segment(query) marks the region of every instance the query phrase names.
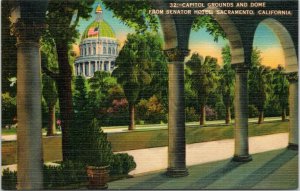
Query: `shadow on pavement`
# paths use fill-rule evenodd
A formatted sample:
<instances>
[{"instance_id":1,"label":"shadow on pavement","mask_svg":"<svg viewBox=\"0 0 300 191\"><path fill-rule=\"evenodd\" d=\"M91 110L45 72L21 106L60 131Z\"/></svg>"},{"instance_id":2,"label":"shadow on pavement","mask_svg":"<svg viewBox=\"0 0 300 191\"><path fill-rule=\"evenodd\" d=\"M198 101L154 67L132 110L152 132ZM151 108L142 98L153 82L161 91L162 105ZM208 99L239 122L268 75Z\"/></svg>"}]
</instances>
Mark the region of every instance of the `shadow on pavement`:
<instances>
[{"instance_id":1,"label":"shadow on pavement","mask_svg":"<svg viewBox=\"0 0 300 191\"><path fill-rule=\"evenodd\" d=\"M234 189L249 189L253 187L273 173L285 164L294 158L299 153L296 151L286 149L274 157L268 162L264 165L256 170L252 173L239 182L238 184L231 188Z\"/></svg>"}]
</instances>

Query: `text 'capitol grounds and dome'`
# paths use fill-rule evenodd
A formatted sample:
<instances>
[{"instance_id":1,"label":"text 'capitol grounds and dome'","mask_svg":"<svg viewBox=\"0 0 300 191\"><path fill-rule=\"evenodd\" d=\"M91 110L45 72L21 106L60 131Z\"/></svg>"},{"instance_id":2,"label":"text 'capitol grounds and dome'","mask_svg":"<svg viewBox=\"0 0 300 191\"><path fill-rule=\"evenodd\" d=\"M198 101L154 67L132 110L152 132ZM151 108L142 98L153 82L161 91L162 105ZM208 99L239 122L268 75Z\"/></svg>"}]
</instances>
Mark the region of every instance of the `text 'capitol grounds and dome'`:
<instances>
[{"instance_id":1,"label":"text 'capitol grounds and dome'","mask_svg":"<svg viewBox=\"0 0 300 191\"><path fill-rule=\"evenodd\" d=\"M269 16L273 15L284 16L292 16L294 11L290 10L268 9L268 2L224 2L212 3L214 2L208 3L186 3L169 3L168 9L150 9L148 14L160 15L158 14L175 15L256 15Z\"/></svg>"}]
</instances>

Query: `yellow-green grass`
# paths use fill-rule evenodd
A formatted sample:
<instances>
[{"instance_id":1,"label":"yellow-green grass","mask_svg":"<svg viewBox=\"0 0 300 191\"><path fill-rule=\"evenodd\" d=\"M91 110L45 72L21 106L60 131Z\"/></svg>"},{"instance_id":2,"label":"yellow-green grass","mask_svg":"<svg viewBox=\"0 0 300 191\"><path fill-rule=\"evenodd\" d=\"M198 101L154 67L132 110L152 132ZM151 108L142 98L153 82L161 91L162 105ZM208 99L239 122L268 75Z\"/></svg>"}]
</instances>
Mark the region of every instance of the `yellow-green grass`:
<instances>
[{"instance_id":1,"label":"yellow-green grass","mask_svg":"<svg viewBox=\"0 0 300 191\"><path fill-rule=\"evenodd\" d=\"M16 128L6 129L2 128L1 133L3 135L15 135L17 130ZM46 133L46 129L44 127L42 130L43 133Z\"/></svg>"},{"instance_id":2,"label":"yellow-green grass","mask_svg":"<svg viewBox=\"0 0 300 191\"><path fill-rule=\"evenodd\" d=\"M112 145L114 151L122 151L147 148L167 146L168 142L168 129L162 129L160 130L143 131L139 130L130 132L114 133L108 134L108 138ZM189 144L193 143L213 141L225 139L229 139L233 138L233 129L234 125L224 126L225 125L219 126L200 127L198 126L190 127L186 128L186 143ZM261 124L249 124L249 136L255 136L271 134L288 132L288 122L280 122L268 122Z\"/></svg>"}]
</instances>

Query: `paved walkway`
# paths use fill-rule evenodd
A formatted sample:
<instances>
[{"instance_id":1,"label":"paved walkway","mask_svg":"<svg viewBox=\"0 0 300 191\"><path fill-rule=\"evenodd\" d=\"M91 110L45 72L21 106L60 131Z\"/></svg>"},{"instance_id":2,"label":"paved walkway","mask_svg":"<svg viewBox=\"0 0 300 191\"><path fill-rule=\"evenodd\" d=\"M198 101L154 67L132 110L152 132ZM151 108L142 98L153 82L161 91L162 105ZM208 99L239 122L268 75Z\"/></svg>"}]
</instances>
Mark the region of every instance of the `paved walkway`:
<instances>
[{"instance_id":1,"label":"paved walkway","mask_svg":"<svg viewBox=\"0 0 300 191\"><path fill-rule=\"evenodd\" d=\"M189 144L186 147L186 154L187 166L206 163L216 161L227 159L232 157L234 152L234 139L226 139L217 141ZM154 171L162 170L167 168L167 147L159 147L155 148L144 149L125 151L119 153L127 153L133 156L137 164L137 168L133 171L129 173L132 175L136 175L144 173L148 173ZM280 133L278 134L268 135L252 137L249 138L249 146L251 154L257 153L284 148L288 145L288 133ZM2 166L2 168L9 168L16 171L16 165L9 165L7 166Z\"/></svg>"},{"instance_id":2,"label":"paved walkway","mask_svg":"<svg viewBox=\"0 0 300 191\"><path fill-rule=\"evenodd\" d=\"M186 145L186 156L187 166L188 166L227 159L232 157L234 153L234 139L228 139L224 140L208 142L191 144ZM165 169L167 168L167 147L157 147L159 148L154 148L134 150L122 152L119 153L127 153L133 156L137 164L137 168L129 174L134 175ZM267 151L279 149L287 147L288 143L288 133L279 133L279 134L251 137L249 139L249 150L250 154L259 153Z\"/></svg>"}]
</instances>

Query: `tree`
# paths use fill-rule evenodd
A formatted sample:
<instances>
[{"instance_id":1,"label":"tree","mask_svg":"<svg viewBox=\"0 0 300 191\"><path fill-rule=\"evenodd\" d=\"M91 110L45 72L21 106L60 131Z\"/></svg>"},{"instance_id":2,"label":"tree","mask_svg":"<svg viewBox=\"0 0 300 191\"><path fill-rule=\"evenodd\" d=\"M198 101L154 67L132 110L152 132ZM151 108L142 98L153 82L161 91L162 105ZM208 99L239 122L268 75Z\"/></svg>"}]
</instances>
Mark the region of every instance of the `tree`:
<instances>
[{"instance_id":1,"label":"tree","mask_svg":"<svg viewBox=\"0 0 300 191\"><path fill-rule=\"evenodd\" d=\"M43 66L43 71L55 80L58 90L58 94L60 111L62 124L62 144L63 160L67 160L69 158L71 150L70 137L70 130L72 122L73 116L72 89L71 85L72 77L72 69L71 65L69 61L70 55L69 53L71 48L72 43L74 43L79 34L76 28L81 17L82 18L86 19L90 17L90 13L92 10L92 6L95 0L53 0L49 2L47 15L46 16L46 20L48 27L47 31L43 38L49 41L53 42L53 47L55 47L57 53L58 65L58 72L52 71L48 67Z\"/></svg>"},{"instance_id":2,"label":"tree","mask_svg":"<svg viewBox=\"0 0 300 191\"><path fill-rule=\"evenodd\" d=\"M1 66L2 92L9 92L10 96L15 97L16 95L16 85L14 85L14 82L16 78L17 74L17 49L15 45L17 43L17 39L16 36L12 35L10 31L10 27L11 23L9 19L11 12L12 5L10 0L4 0L2 1L1 2L1 37L2 35L1 42ZM3 111L2 114L4 114Z\"/></svg>"},{"instance_id":3,"label":"tree","mask_svg":"<svg viewBox=\"0 0 300 191\"><path fill-rule=\"evenodd\" d=\"M193 53L191 59L185 64L190 68L191 72L191 73L189 77L191 80L191 86L195 91L197 94L198 100L200 107L200 125L204 125L205 123L205 105L206 105L209 94L214 92L216 90L217 86L218 77L217 76L217 59L209 56L206 56L204 60L201 57L198 53Z\"/></svg>"},{"instance_id":4,"label":"tree","mask_svg":"<svg viewBox=\"0 0 300 191\"><path fill-rule=\"evenodd\" d=\"M274 70L273 85L274 94L278 101L281 108L281 111L282 121L285 121L286 117L286 109L288 105L288 99L289 91L288 89L289 83L286 77L283 72L284 72L284 68L283 67L279 65L275 71Z\"/></svg>"},{"instance_id":5,"label":"tree","mask_svg":"<svg viewBox=\"0 0 300 191\"><path fill-rule=\"evenodd\" d=\"M16 117L17 111L16 101L16 97L11 97L9 93L7 91L6 93L2 93L1 97L2 113L2 124L5 125L10 125L14 123L14 118Z\"/></svg>"},{"instance_id":6,"label":"tree","mask_svg":"<svg viewBox=\"0 0 300 191\"><path fill-rule=\"evenodd\" d=\"M228 124L230 123L231 119L231 114L230 110L232 103L234 95L234 81L235 73L233 69L231 67L231 59L230 48L227 44L222 50L222 55L224 64L222 69L221 69L219 73L220 75L220 89L225 107L225 113L226 111L225 119L225 123Z\"/></svg>"},{"instance_id":7,"label":"tree","mask_svg":"<svg viewBox=\"0 0 300 191\"><path fill-rule=\"evenodd\" d=\"M116 64L117 68L113 71L113 75L117 78L118 83L122 86L129 105L130 119L129 130L134 130L134 118L135 106L139 99L139 95L142 89L146 86L150 84L152 79L151 69L154 65L156 61L156 57L152 57L153 53L158 53L157 50L161 50L161 45L157 39L157 36L149 33L142 34L129 34L125 43L116 60Z\"/></svg>"},{"instance_id":8,"label":"tree","mask_svg":"<svg viewBox=\"0 0 300 191\"><path fill-rule=\"evenodd\" d=\"M89 85L90 89L89 94L89 100L90 100L94 103L91 106L92 111L93 109L94 117L100 118L104 116L99 116L101 110L110 106L112 101L109 94L109 90L112 88L118 88L115 86L118 86L116 78L112 77L110 73L102 71L96 71L93 77L88 80Z\"/></svg>"},{"instance_id":9,"label":"tree","mask_svg":"<svg viewBox=\"0 0 300 191\"><path fill-rule=\"evenodd\" d=\"M56 128L55 119L55 107L57 100L57 92L55 83L53 79L48 76L44 74L43 73L42 78L43 86L42 93L45 100L47 104L48 110L48 121L47 136L53 136L56 132L55 133Z\"/></svg>"},{"instance_id":10,"label":"tree","mask_svg":"<svg viewBox=\"0 0 300 191\"><path fill-rule=\"evenodd\" d=\"M250 71L249 78L249 91L250 103L254 104L256 108L257 108L259 113L258 124L259 124L263 123L264 117L264 110L269 94L271 90L271 80L272 76L270 70L270 68L262 65L261 62L260 50L256 49L253 49L251 60L252 64Z\"/></svg>"}]
</instances>

